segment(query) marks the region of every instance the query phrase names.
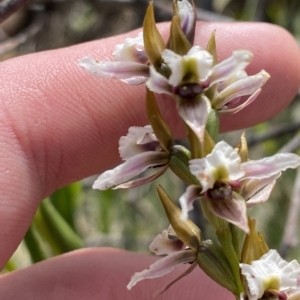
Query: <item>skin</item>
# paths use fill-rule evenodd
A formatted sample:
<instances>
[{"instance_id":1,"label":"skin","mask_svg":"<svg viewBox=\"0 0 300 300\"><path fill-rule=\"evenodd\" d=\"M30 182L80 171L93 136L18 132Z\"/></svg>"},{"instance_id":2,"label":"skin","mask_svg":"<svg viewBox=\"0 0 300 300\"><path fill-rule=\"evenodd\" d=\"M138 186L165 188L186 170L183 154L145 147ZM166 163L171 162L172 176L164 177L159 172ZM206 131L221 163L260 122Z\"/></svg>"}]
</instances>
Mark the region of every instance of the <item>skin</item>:
<instances>
[{"instance_id":1,"label":"skin","mask_svg":"<svg viewBox=\"0 0 300 300\"><path fill-rule=\"evenodd\" d=\"M145 90L143 86L132 87L114 80L106 80L93 77L77 66L77 59L87 55L92 56L100 60L111 60L111 54L115 45L123 42L127 36L123 35L62 49L38 53L5 61L0 64L0 120L1 124L0 139L0 188L1 192L0 209L0 263L2 267L18 246L30 224L40 201L56 189L87 176L104 171L120 162L117 149L119 137L125 135L129 126L147 125L144 104ZM25 269L0 277L0 299L147 299L151 299L152 294L177 274L180 270L162 278L141 282L129 292L125 288L132 274L147 267L155 258L145 255L131 253L120 250L99 248L81 250L54 258ZM247 68L248 74L254 74L264 69L271 74L271 78L264 88L260 96L248 107L236 115L227 116L222 119L222 130L231 130L248 127L268 119L280 112L294 97L299 87L300 79L300 61L299 48L291 36L281 28L272 25L253 23L212 23L198 25L196 43L204 47L212 31L216 28L219 59L224 59L237 49L250 49L254 54L253 63ZM197 268L193 272L162 295L161 299L234 299L222 288L217 286ZM174 133L179 137L184 135L177 119L173 101L165 98L161 100L162 109ZM161 24L160 29L166 38L168 30L168 24ZM128 35L134 38L138 32L133 32Z\"/></svg>"}]
</instances>

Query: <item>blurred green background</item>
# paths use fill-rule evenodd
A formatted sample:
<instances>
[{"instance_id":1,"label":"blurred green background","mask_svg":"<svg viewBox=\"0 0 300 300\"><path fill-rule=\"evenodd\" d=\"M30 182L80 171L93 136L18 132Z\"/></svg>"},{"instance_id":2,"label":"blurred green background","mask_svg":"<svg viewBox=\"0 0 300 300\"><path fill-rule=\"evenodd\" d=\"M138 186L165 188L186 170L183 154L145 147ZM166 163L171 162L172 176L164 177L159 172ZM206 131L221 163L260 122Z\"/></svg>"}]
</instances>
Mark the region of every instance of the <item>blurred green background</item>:
<instances>
[{"instance_id":1,"label":"blurred green background","mask_svg":"<svg viewBox=\"0 0 300 300\"><path fill-rule=\"evenodd\" d=\"M2 272L7 272L65 252L84 247L109 246L148 253L148 246L154 236L167 227L168 223L154 187L160 183L173 198L177 199L185 189L184 184L170 172L149 185L129 190L119 190L95 191L90 188L96 176L75 183L57 191L41 203L32 224L20 246ZM0 60L34 52L62 47L121 33L141 26L148 1L138 0L85 0L39 0L31 2L14 14L1 25L0 34ZM232 21L236 20L268 22L280 25L292 33L296 39L300 39L300 0L217 0L213 1L203 0L195 2L198 8L198 19L206 21ZM289 245L283 241L291 200L296 198L292 196L295 185L296 170L288 170L278 181L270 200L264 204L252 210L251 215L257 217L259 228L265 235L271 248L280 248L283 256L300 259L300 248L297 240L300 234L298 228L300 224L297 218L293 220L294 228L290 233L291 237L286 235ZM267 122L245 131L249 144L250 158L256 159L273 154L285 146L291 151L299 153L300 135L300 105L298 95L289 107L278 116ZM171 19L171 0L155 0L157 22ZM220 139L225 139L233 145L238 143L241 132L225 133ZM213 236L211 229L201 216L197 221L207 238ZM296 203L292 205L293 211L298 209ZM200 212L196 205L195 211ZM294 145L289 144L293 139Z\"/></svg>"}]
</instances>

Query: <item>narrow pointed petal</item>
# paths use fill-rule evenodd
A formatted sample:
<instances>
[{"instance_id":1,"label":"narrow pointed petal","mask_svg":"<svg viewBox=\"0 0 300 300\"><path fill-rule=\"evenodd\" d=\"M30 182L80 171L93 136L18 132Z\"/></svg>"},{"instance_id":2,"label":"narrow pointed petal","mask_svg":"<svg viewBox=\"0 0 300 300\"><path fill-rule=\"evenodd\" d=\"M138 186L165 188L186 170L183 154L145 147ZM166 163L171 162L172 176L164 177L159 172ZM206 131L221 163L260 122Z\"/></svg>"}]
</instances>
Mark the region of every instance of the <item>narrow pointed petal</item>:
<instances>
[{"instance_id":1,"label":"narrow pointed petal","mask_svg":"<svg viewBox=\"0 0 300 300\"><path fill-rule=\"evenodd\" d=\"M274 180L273 182L268 185L254 196L247 201L246 203L248 208L255 206L257 204L262 203L268 200L273 189L275 185L276 181Z\"/></svg>"},{"instance_id":2,"label":"narrow pointed petal","mask_svg":"<svg viewBox=\"0 0 300 300\"><path fill-rule=\"evenodd\" d=\"M247 95L250 95L254 93L264 85L266 81L270 78L269 74L263 70L257 74L237 81L232 84L220 92L218 95L212 102L213 107L220 109L225 105L234 99L240 97Z\"/></svg>"},{"instance_id":3,"label":"narrow pointed petal","mask_svg":"<svg viewBox=\"0 0 300 300\"><path fill-rule=\"evenodd\" d=\"M166 94L173 95L169 84L167 78L164 77L164 76L157 72L153 66L150 66L150 76L148 80L146 81L146 85L150 91L160 94Z\"/></svg>"},{"instance_id":4,"label":"narrow pointed petal","mask_svg":"<svg viewBox=\"0 0 300 300\"><path fill-rule=\"evenodd\" d=\"M211 109L210 101L204 96L200 97L202 98L191 101L185 101L183 100L178 102L177 109L179 114L184 121L196 134L200 141L203 141L204 136L204 132L208 116Z\"/></svg>"},{"instance_id":5,"label":"narrow pointed petal","mask_svg":"<svg viewBox=\"0 0 300 300\"><path fill-rule=\"evenodd\" d=\"M291 153L279 153L269 157L254 161L250 161L242 163L241 167L244 171L246 175L242 178L255 178L259 179L271 177L281 171L284 171L289 168L297 168L300 164L300 158L298 155Z\"/></svg>"},{"instance_id":6,"label":"narrow pointed petal","mask_svg":"<svg viewBox=\"0 0 300 300\"><path fill-rule=\"evenodd\" d=\"M261 89L259 89L251 95L247 100L240 105L236 107L232 108L225 108L229 106L230 106L231 103L225 105L222 109L217 112L222 113L236 113L240 111L245 108L245 107L249 105L257 98L261 91ZM235 99L231 100L234 101L234 100Z\"/></svg>"},{"instance_id":7,"label":"narrow pointed petal","mask_svg":"<svg viewBox=\"0 0 300 300\"><path fill-rule=\"evenodd\" d=\"M247 179L242 182L242 189L240 194L241 194L246 201L247 201L257 193L257 192L265 187L270 184L273 184L274 181L276 181L276 179L280 177L281 173L282 172L279 172L274 175L267 178L259 179Z\"/></svg>"},{"instance_id":8,"label":"narrow pointed petal","mask_svg":"<svg viewBox=\"0 0 300 300\"><path fill-rule=\"evenodd\" d=\"M191 185L189 186L188 186L184 194L179 198L179 202L182 210L181 217L181 219L186 220L188 217L188 212L192 210L193 208L193 203L196 198L200 197L201 189L202 188L196 185Z\"/></svg>"},{"instance_id":9,"label":"narrow pointed petal","mask_svg":"<svg viewBox=\"0 0 300 300\"><path fill-rule=\"evenodd\" d=\"M161 289L154 294L153 297L154 298L160 295L170 288L171 286L179 280L186 276L194 270L197 265L197 261L196 261L190 265L184 272L174 279Z\"/></svg>"},{"instance_id":10,"label":"narrow pointed petal","mask_svg":"<svg viewBox=\"0 0 300 300\"><path fill-rule=\"evenodd\" d=\"M178 13L180 20L180 26L183 32L191 44L192 45L193 45L195 29L196 16L196 12L194 7L190 2L186 0L181 0L183 1L177 1L178 9Z\"/></svg>"},{"instance_id":11,"label":"narrow pointed petal","mask_svg":"<svg viewBox=\"0 0 300 300\"><path fill-rule=\"evenodd\" d=\"M133 85L137 85L146 82L149 76L149 67L146 65L134 62L121 61L117 62L97 62L94 58L88 57L84 57L78 61L79 65L86 70L91 74L95 75L102 78L115 78L120 80L128 84Z\"/></svg>"},{"instance_id":12,"label":"narrow pointed petal","mask_svg":"<svg viewBox=\"0 0 300 300\"><path fill-rule=\"evenodd\" d=\"M149 250L157 255L167 255L176 252L184 250L186 246L176 235L176 234L170 224L169 229L163 231L162 233L157 235L153 240L149 246Z\"/></svg>"},{"instance_id":13,"label":"narrow pointed petal","mask_svg":"<svg viewBox=\"0 0 300 300\"><path fill-rule=\"evenodd\" d=\"M247 233L249 232L248 219L247 220L246 205L245 200L238 194L233 192L232 198L221 200L213 200L209 199L208 201L209 207L212 213L221 218L235 225Z\"/></svg>"},{"instance_id":14,"label":"narrow pointed petal","mask_svg":"<svg viewBox=\"0 0 300 300\"><path fill-rule=\"evenodd\" d=\"M183 78L185 74L184 73L183 56L179 55L172 51L168 49L167 49L162 53L162 57L164 61L168 66L171 70L171 74L168 81L170 85L175 86L179 85Z\"/></svg>"},{"instance_id":15,"label":"narrow pointed petal","mask_svg":"<svg viewBox=\"0 0 300 300\"><path fill-rule=\"evenodd\" d=\"M161 176L163 174L164 174L169 167L169 165L166 165L159 169L159 171L149 176L140 178L135 180L130 181L116 186L112 189L128 188L131 188L136 187L147 184L155 180Z\"/></svg>"},{"instance_id":16,"label":"narrow pointed petal","mask_svg":"<svg viewBox=\"0 0 300 300\"><path fill-rule=\"evenodd\" d=\"M210 83L211 85L215 83L223 81L227 79L235 74L239 71L244 69L250 62L253 56L251 52L246 50L236 50L238 51L233 51L233 54L228 58L220 63L216 65L212 68L212 72L210 76Z\"/></svg>"},{"instance_id":17,"label":"narrow pointed petal","mask_svg":"<svg viewBox=\"0 0 300 300\"><path fill-rule=\"evenodd\" d=\"M241 70L235 73L227 79L223 81L218 83L218 92L220 92L226 88L230 85L237 81L248 77L248 76L246 72L247 71Z\"/></svg>"},{"instance_id":18,"label":"narrow pointed petal","mask_svg":"<svg viewBox=\"0 0 300 300\"><path fill-rule=\"evenodd\" d=\"M186 263L194 262L196 259L196 255L195 251L191 250L185 250L173 253L166 256L157 261L153 264L147 269L141 272L135 273L132 277L127 287L129 290L135 285L139 282L145 279L150 279L160 277L170 272L177 266Z\"/></svg>"},{"instance_id":19,"label":"narrow pointed petal","mask_svg":"<svg viewBox=\"0 0 300 300\"><path fill-rule=\"evenodd\" d=\"M148 168L155 166L162 166L168 163L168 155L164 152L155 152L151 151L149 152L142 153L131 158L115 168L116 169L109 170L100 175L93 185L93 189L97 189L104 190L116 185L123 183L140 174Z\"/></svg>"}]
</instances>

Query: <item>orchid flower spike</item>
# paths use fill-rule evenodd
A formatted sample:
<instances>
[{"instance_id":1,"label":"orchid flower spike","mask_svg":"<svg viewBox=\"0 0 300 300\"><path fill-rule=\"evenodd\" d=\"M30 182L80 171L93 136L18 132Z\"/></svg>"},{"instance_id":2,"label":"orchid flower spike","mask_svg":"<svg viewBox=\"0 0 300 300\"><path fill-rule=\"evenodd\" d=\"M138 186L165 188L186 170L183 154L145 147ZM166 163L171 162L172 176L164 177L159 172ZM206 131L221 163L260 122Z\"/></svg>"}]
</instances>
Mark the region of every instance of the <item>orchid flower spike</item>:
<instances>
[{"instance_id":1,"label":"orchid flower spike","mask_svg":"<svg viewBox=\"0 0 300 300\"><path fill-rule=\"evenodd\" d=\"M266 201L269 197L276 179L280 176L281 172L289 168L297 168L300 164L300 156L290 153L280 153L256 161L252 160L242 162L238 153L229 145L224 140L216 144L212 152L204 158L200 159L194 159L190 161L190 171L199 181L200 185L190 185L184 194L179 199L182 209L182 219L187 218L188 212L193 208L192 204L195 199L201 197L208 203L209 208L213 214L241 228L246 232L249 232L246 210L247 206L251 206Z\"/></svg>"},{"instance_id":2,"label":"orchid flower spike","mask_svg":"<svg viewBox=\"0 0 300 300\"><path fill-rule=\"evenodd\" d=\"M289 262L284 261L279 255L276 250L272 249L258 260L254 261L250 264L240 264L241 273L246 277L246 295L241 295L241 300L275 299L289 300L293 300L299 299L300 293L300 266L296 260Z\"/></svg>"},{"instance_id":3,"label":"orchid flower spike","mask_svg":"<svg viewBox=\"0 0 300 300\"><path fill-rule=\"evenodd\" d=\"M168 167L169 155L164 151L162 149L156 137L153 132L152 127L148 125L144 127L130 127L127 136L121 137L119 143L119 150L121 158L125 161L124 163L111 170L102 173L94 183L92 188L103 190L107 189L113 186L117 186L114 188L126 188L138 186L148 183L156 179L166 171ZM140 174L150 167L162 167L155 174L128 182L127 181Z\"/></svg>"}]
</instances>

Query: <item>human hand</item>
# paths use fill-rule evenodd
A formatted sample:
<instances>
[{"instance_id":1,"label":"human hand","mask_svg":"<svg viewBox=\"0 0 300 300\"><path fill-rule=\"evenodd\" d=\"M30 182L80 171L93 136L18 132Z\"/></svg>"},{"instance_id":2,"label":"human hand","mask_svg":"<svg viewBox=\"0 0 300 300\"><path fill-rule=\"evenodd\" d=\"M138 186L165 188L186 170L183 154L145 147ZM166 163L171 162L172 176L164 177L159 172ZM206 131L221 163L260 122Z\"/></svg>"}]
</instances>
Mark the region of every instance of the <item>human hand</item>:
<instances>
[{"instance_id":1,"label":"human hand","mask_svg":"<svg viewBox=\"0 0 300 300\"><path fill-rule=\"evenodd\" d=\"M87 54L102 60L109 60L115 44L124 42L124 35L68 48L25 56L1 63L1 84L0 99L1 103L0 162L0 186L2 193L0 205L0 263L2 267L20 242L29 226L40 201L55 190L72 182L112 167L118 160L117 145L119 137L127 132L128 127L134 125L145 125L144 97L145 91L143 86L132 87L113 80L107 81L92 77L78 67L77 60ZM0 277L0 299L118 299L147 299L167 281L167 277L143 282L129 292L125 288L132 274L145 268L155 258L114 249L85 249L54 258L25 269ZM250 105L236 115L226 116L222 119L222 130L232 130L254 125L267 119L281 111L292 99L299 87L300 79L300 57L298 47L291 36L278 27L259 23L212 23L198 25L196 43L204 47L213 29L217 29L217 45L220 60L228 57L234 49L248 49L254 53L253 61L247 70L251 75L263 69L272 75L259 97ZM193 299L203 294L203 299L217 299L220 295L224 299L231 299L224 289L217 286L198 269L185 278L160 297L164 299ZM171 100L165 99L161 103L166 116L172 128L179 136L183 136L183 130L176 125L176 111ZM167 35L168 25L162 24L159 29Z\"/></svg>"}]
</instances>

